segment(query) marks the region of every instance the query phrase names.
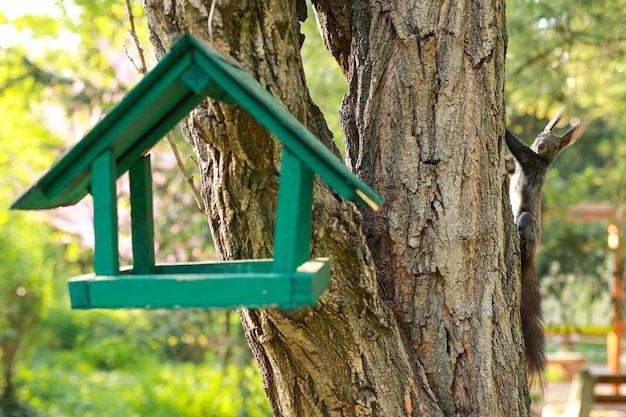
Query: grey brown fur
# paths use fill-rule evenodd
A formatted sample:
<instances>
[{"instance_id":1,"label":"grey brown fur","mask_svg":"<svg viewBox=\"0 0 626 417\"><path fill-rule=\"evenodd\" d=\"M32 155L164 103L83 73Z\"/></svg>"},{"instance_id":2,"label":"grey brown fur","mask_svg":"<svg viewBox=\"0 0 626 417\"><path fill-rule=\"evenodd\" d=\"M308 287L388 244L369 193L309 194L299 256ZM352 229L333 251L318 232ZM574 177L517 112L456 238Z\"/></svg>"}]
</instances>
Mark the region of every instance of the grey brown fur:
<instances>
[{"instance_id":1,"label":"grey brown fur","mask_svg":"<svg viewBox=\"0 0 626 417\"><path fill-rule=\"evenodd\" d=\"M563 115L562 108L538 136L530 147L526 146L510 131L506 129L506 143L513 156L507 156L506 167L511 176L510 187L510 197L515 223L520 234L521 246L521 266L522 274L521 315L522 327L526 348L526 368L532 380L543 382L546 363L544 348L545 335L543 331L540 292L540 288L536 273L535 256L541 236L541 211L542 189L548 169L563 149L573 144L582 134L585 128L584 124L577 124L560 137L552 131Z\"/></svg>"}]
</instances>

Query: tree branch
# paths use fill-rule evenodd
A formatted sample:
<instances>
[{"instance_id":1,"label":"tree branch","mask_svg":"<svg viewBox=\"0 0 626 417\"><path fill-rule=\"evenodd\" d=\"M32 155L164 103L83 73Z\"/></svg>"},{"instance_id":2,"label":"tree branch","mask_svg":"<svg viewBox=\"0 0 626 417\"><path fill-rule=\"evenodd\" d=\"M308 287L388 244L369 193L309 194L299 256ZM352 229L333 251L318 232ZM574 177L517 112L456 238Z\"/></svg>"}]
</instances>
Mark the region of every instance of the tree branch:
<instances>
[{"instance_id":1,"label":"tree branch","mask_svg":"<svg viewBox=\"0 0 626 417\"><path fill-rule=\"evenodd\" d=\"M7 53L14 53L21 61L21 66L25 71L24 73L7 80L5 84L0 86L0 94L15 85L20 83L28 78L32 78L37 83L48 86L59 85L71 85L74 83L74 79L59 76L56 74L45 70L36 64L27 57L9 49L5 49Z\"/></svg>"},{"instance_id":2,"label":"tree branch","mask_svg":"<svg viewBox=\"0 0 626 417\"><path fill-rule=\"evenodd\" d=\"M352 34L350 19L351 15L350 7L351 3L349 0L313 0L312 3L317 15L319 25L326 30L321 31L326 46L331 52L345 74L348 70L349 64L348 58L350 53Z\"/></svg>"},{"instance_id":3,"label":"tree branch","mask_svg":"<svg viewBox=\"0 0 626 417\"><path fill-rule=\"evenodd\" d=\"M191 190L195 198L198 210L204 215L206 215L204 203L200 194L193 181L193 177L186 169L177 147L170 133L167 133L166 139L172 151L177 162L177 167ZM145 75L147 72L147 67L144 55L144 49L141 45L137 35L130 0L126 0L127 11L129 19L130 27L129 31L132 37L138 53L141 62L141 66L137 66L134 61L129 55L127 50L127 57L140 74Z\"/></svg>"},{"instance_id":4,"label":"tree branch","mask_svg":"<svg viewBox=\"0 0 626 417\"><path fill-rule=\"evenodd\" d=\"M129 55L127 49L126 52L127 56L133 65L137 70L140 74L145 75L147 71L147 67L145 59L143 52L144 50L139 41L136 31L134 20L134 16L132 12L132 8L130 0L126 0L127 11L129 19L130 29L129 31L132 37L136 47L141 62L141 66L137 66L134 61Z\"/></svg>"},{"instance_id":5,"label":"tree branch","mask_svg":"<svg viewBox=\"0 0 626 417\"><path fill-rule=\"evenodd\" d=\"M206 209L204 203L200 194L198 190L195 186L192 175L190 175L185 167L179 152L175 143L170 133L166 134L166 139L176 159L178 168L181 173L185 179L191 190L193 194L196 201L198 210L204 215L206 215Z\"/></svg>"}]
</instances>

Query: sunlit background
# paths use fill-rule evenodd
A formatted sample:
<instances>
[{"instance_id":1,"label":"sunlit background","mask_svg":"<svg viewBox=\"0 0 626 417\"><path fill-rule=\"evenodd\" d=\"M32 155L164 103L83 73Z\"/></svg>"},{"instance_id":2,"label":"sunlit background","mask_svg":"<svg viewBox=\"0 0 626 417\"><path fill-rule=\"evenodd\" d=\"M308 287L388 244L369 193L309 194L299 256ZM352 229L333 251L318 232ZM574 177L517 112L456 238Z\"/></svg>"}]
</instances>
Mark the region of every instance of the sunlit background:
<instances>
[{"instance_id":1,"label":"sunlit background","mask_svg":"<svg viewBox=\"0 0 626 417\"><path fill-rule=\"evenodd\" d=\"M3 361L0 377L0 416L271 416L260 380L235 312L145 312L141 311L69 312L66 279L92 270L93 245L92 212L88 200L73 208L39 213L17 213L7 210L12 201L41 175L67 148L78 141L141 78L135 67L139 53L129 33L127 5L122 0L4 0L0 2L0 307L0 350ZM586 122L587 131L577 144L563 153L550 171L544 191L543 236L538 262L550 352L572 350L593 366L607 366L606 334L614 328L614 288L622 273L623 247L620 243L626 197L626 0L603 2L509 0L507 6L509 41L506 69L507 124L528 143L564 103L569 108L558 132L570 123ZM158 259L169 262L213 259L214 255L206 219L202 216L168 146L161 142L153 151ZM322 44L313 17L302 25L306 38L302 52L310 94L323 111L340 147L342 139L338 110L347 86L341 73ZM139 39L150 66L155 64L140 0L131 2ZM129 261L128 208L121 205L120 218L122 263ZM175 131L175 139L188 172L196 173L192 150ZM550 369L551 383L568 377L561 368ZM124 198L128 187L120 180L118 193Z\"/></svg>"}]
</instances>

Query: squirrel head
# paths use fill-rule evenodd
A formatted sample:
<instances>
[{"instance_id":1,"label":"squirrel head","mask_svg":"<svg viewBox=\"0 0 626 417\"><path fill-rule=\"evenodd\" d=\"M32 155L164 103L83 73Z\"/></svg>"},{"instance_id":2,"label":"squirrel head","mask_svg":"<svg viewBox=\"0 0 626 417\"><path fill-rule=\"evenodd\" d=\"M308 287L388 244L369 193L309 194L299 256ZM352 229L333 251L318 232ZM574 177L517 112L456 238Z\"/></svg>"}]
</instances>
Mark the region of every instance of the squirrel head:
<instances>
[{"instance_id":1,"label":"squirrel head","mask_svg":"<svg viewBox=\"0 0 626 417\"><path fill-rule=\"evenodd\" d=\"M543 131L537 137L530 148L549 163L552 163L563 149L573 144L583 133L585 129L585 125L582 122L574 126L561 136L556 135L553 131L555 126L562 118L564 111L564 107L561 108L552 120L548 124Z\"/></svg>"}]
</instances>

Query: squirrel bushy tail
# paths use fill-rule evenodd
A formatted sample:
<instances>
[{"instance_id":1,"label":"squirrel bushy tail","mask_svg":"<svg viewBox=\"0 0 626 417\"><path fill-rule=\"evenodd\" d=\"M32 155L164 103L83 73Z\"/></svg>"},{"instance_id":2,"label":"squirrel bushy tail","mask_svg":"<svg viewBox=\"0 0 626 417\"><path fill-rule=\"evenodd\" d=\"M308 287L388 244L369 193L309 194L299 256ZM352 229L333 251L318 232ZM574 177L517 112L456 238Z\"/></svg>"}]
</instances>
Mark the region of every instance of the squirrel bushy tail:
<instances>
[{"instance_id":1,"label":"squirrel bushy tail","mask_svg":"<svg viewBox=\"0 0 626 417\"><path fill-rule=\"evenodd\" d=\"M540 291L540 286L537 277L535 263L533 254L532 259L528 259L522 263L521 302L521 320L526 352L526 367L527 373L530 377L531 386L538 386L543 387L545 384L546 355L544 350L545 338L542 322L542 315Z\"/></svg>"},{"instance_id":2,"label":"squirrel bushy tail","mask_svg":"<svg viewBox=\"0 0 626 417\"><path fill-rule=\"evenodd\" d=\"M513 156L507 158L507 172L511 175L510 188L510 197L515 222L520 235L521 249L521 268L522 272L520 313L526 350L526 367L532 383L544 385L545 380L546 356L544 350L545 337L542 324L540 288L536 273L535 256L541 236L541 210L542 188L549 167L564 148L573 144L584 133L584 124L579 124L571 128L562 136L555 135L552 131L563 115L562 108L537 137L531 147L526 146L510 131L506 129L506 143Z\"/></svg>"}]
</instances>

